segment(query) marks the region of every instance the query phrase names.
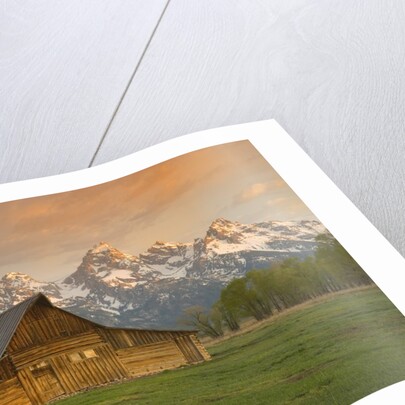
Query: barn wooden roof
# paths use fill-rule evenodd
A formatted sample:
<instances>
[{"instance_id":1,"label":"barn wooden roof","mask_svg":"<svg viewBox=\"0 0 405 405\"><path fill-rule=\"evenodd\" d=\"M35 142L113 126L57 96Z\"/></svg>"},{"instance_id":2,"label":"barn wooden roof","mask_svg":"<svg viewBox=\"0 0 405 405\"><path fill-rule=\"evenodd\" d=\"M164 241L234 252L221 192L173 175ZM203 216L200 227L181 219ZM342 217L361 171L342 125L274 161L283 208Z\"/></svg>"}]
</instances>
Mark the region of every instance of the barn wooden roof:
<instances>
[{"instance_id":1,"label":"barn wooden roof","mask_svg":"<svg viewBox=\"0 0 405 405\"><path fill-rule=\"evenodd\" d=\"M56 308L44 294L39 293L31 297L12 307L0 314L0 359L2 358L19 324L24 316L31 307L38 302L40 302ZM143 329L127 328L111 327L99 324L95 322L59 308L59 310L70 313L69 314L85 320L100 328L107 329L121 329L153 331L152 329ZM171 330L171 332L180 332L195 333L198 331L192 330ZM164 331L162 330L154 330L157 331Z\"/></svg>"}]
</instances>

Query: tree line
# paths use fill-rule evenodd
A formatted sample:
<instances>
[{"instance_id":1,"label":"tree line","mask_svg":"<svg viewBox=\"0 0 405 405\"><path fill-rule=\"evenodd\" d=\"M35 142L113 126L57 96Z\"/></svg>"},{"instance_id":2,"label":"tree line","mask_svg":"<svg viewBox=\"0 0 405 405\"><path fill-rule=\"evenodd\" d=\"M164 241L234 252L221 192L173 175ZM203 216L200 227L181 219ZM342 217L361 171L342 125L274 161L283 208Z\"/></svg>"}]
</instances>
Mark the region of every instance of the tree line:
<instances>
[{"instance_id":1,"label":"tree line","mask_svg":"<svg viewBox=\"0 0 405 405\"><path fill-rule=\"evenodd\" d=\"M235 331L239 329L241 320L252 316L258 321L262 320L291 307L329 293L351 288L368 285L373 283L369 277L333 236L328 232L317 237L317 247L314 255L302 260L295 258L289 258L275 264L268 269L250 270L244 277L231 281L221 292L219 299L209 310L198 306L188 308L184 314L183 323L198 330L203 334L214 338L223 336L225 329Z\"/></svg>"}]
</instances>

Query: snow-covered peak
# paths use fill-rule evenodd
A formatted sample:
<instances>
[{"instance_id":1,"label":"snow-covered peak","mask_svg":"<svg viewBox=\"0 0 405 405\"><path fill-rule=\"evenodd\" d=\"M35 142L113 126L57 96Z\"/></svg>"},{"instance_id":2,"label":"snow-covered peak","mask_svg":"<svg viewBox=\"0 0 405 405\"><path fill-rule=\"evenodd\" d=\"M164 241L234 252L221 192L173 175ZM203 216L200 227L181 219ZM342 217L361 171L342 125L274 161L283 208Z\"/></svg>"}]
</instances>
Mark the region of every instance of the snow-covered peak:
<instances>
[{"instance_id":1,"label":"snow-covered peak","mask_svg":"<svg viewBox=\"0 0 405 405\"><path fill-rule=\"evenodd\" d=\"M101 242L87 252L83 259L82 263L89 264L89 263L97 267L104 265L111 266L115 264L126 261L127 263L132 262L137 260L137 257L127 253L125 253L112 246L106 242Z\"/></svg>"},{"instance_id":2,"label":"snow-covered peak","mask_svg":"<svg viewBox=\"0 0 405 405\"><path fill-rule=\"evenodd\" d=\"M124 253L105 242L101 242L97 245L89 250L83 258L81 263L76 272L63 280L62 284L67 288L77 290L78 286L82 289L90 289L100 283L110 286L121 286L127 288L131 288L135 286L139 278L137 271L139 268L137 257L126 253Z\"/></svg>"},{"instance_id":3,"label":"snow-covered peak","mask_svg":"<svg viewBox=\"0 0 405 405\"><path fill-rule=\"evenodd\" d=\"M100 242L87 252L86 256L89 257L105 257L109 256L111 257L115 257L119 259L126 258L130 258L134 260L135 256L123 252L106 242Z\"/></svg>"},{"instance_id":4,"label":"snow-covered peak","mask_svg":"<svg viewBox=\"0 0 405 405\"><path fill-rule=\"evenodd\" d=\"M161 278L179 278L187 276L187 268L190 264L193 256L193 243L169 242L156 241L148 250L140 255L140 268L144 271L148 270L156 274Z\"/></svg>"},{"instance_id":5,"label":"snow-covered peak","mask_svg":"<svg viewBox=\"0 0 405 405\"><path fill-rule=\"evenodd\" d=\"M9 272L3 276L2 281L9 283L25 285L28 284L39 284L41 283L35 280L30 276L29 275L18 272Z\"/></svg>"},{"instance_id":6,"label":"snow-covered peak","mask_svg":"<svg viewBox=\"0 0 405 405\"><path fill-rule=\"evenodd\" d=\"M145 255L144 256L150 253L163 252L169 253L170 252L175 251L179 249L188 248L186 247L191 246L191 243L174 242L170 242L156 241L146 252L141 255Z\"/></svg>"},{"instance_id":7,"label":"snow-covered peak","mask_svg":"<svg viewBox=\"0 0 405 405\"><path fill-rule=\"evenodd\" d=\"M236 221L232 222L223 218L218 218L211 224L206 234L205 243L207 244L215 240L222 240L228 243L232 243L236 244L239 243L241 237L240 233L243 227L240 223Z\"/></svg>"},{"instance_id":8,"label":"snow-covered peak","mask_svg":"<svg viewBox=\"0 0 405 405\"><path fill-rule=\"evenodd\" d=\"M207 249L212 251L216 254L228 254L234 252L251 250L254 251L276 251L295 252L303 247L302 243L307 242L315 242L315 239L318 234L326 231L323 225L316 221L268 221L260 223L250 224L244 224L221 219L215 221L209 228L205 241Z\"/></svg>"},{"instance_id":9,"label":"snow-covered peak","mask_svg":"<svg viewBox=\"0 0 405 405\"><path fill-rule=\"evenodd\" d=\"M106 252L111 250L114 249L111 245L106 242L102 241L101 241L90 250L89 253L95 254L103 252Z\"/></svg>"},{"instance_id":10,"label":"snow-covered peak","mask_svg":"<svg viewBox=\"0 0 405 405\"><path fill-rule=\"evenodd\" d=\"M17 304L26 299L39 292L46 294L51 299L55 299L60 298L59 289L55 283L38 281L29 276L29 275L18 272L10 272L3 276L0 282L0 311L7 308L8 306Z\"/></svg>"},{"instance_id":11,"label":"snow-covered peak","mask_svg":"<svg viewBox=\"0 0 405 405\"><path fill-rule=\"evenodd\" d=\"M216 219L211 223L210 228L224 227L231 226L232 226L240 223L237 221L231 221L222 217L220 217Z\"/></svg>"},{"instance_id":12,"label":"snow-covered peak","mask_svg":"<svg viewBox=\"0 0 405 405\"><path fill-rule=\"evenodd\" d=\"M222 232L230 232L240 227L241 223L237 221L232 221L225 219L221 217L222 218L218 218L212 222L208 229L207 233L214 232L214 233L219 231Z\"/></svg>"},{"instance_id":13,"label":"snow-covered peak","mask_svg":"<svg viewBox=\"0 0 405 405\"><path fill-rule=\"evenodd\" d=\"M18 272L9 272L3 276L3 280L13 280L21 278L26 279L31 279L31 277L25 274Z\"/></svg>"}]
</instances>

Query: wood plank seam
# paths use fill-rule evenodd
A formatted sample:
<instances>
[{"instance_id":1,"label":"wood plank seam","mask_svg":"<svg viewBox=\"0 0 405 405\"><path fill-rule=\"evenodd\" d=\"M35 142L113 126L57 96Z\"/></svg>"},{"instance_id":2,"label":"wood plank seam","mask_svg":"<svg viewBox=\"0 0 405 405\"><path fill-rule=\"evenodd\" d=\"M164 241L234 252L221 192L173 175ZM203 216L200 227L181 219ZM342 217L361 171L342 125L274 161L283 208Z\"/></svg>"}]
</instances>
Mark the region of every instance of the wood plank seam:
<instances>
[{"instance_id":1,"label":"wood plank seam","mask_svg":"<svg viewBox=\"0 0 405 405\"><path fill-rule=\"evenodd\" d=\"M132 83L135 76L138 71L141 64L148 49L161 22L169 5L171 0L167 0L167 1L157 22L152 32L138 61L135 66L134 70L123 92L111 117L101 138L99 143L89 164L88 167L92 166L103 143L115 118L120 107Z\"/></svg>"}]
</instances>

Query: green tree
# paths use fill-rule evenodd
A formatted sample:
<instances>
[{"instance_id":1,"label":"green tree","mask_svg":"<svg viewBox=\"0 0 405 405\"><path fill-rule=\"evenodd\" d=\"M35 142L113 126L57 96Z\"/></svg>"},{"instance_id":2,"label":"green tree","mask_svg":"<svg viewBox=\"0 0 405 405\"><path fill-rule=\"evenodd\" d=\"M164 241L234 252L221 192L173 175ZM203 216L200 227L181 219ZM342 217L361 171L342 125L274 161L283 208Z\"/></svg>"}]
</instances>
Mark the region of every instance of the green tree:
<instances>
[{"instance_id":1,"label":"green tree","mask_svg":"<svg viewBox=\"0 0 405 405\"><path fill-rule=\"evenodd\" d=\"M352 257L334 237L330 233L320 234L317 238L318 246L315 256L316 261L320 271L323 271L328 278L334 281L334 284L338 289L370 284L373 282Z\"/></svg>"},{"instance_id":2,"label":"green tree","mask_svg":"<svg viewBox=\"0 0 405 405\"><path fill-rule=\"evenodd\" d=\"M227 326L229 330L234 331L239 330L240 328L240 310L238 307L236 311L235 310L231 310L226 307L221 300L219 300L214 304L213 308L215 308L221 315L222 322Z\"/></svg>"},{"instance_id":3,"label":"green tree","mask_svg":"<svg viewBox=\"0 0 405 405\"><path fill-rule=\"evenodd\" d=\"M251 316L260 321L266 317L266 313L264 312L258 296L251 284L249 284L247 278L243 277L232 281L221 291L221 301L228 310L233 313L240 311L240 313L246 316Z\"/></svg>"}]
</instances>

